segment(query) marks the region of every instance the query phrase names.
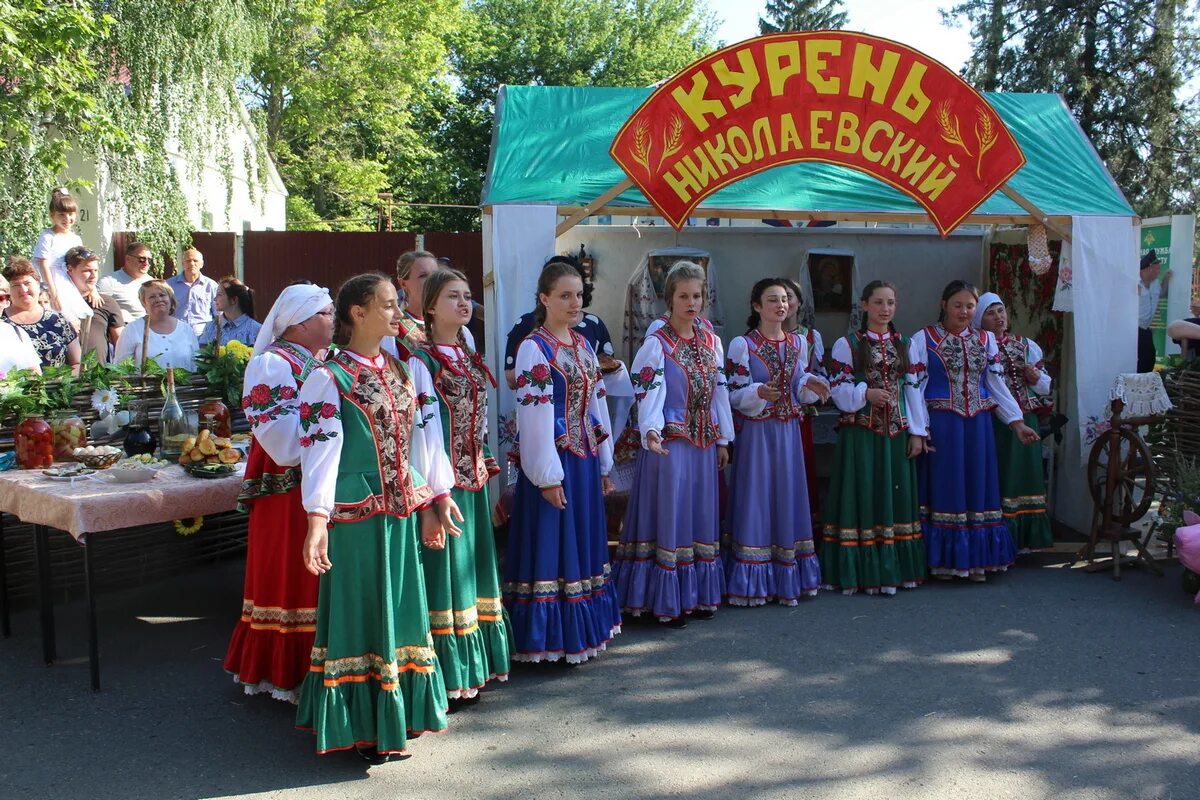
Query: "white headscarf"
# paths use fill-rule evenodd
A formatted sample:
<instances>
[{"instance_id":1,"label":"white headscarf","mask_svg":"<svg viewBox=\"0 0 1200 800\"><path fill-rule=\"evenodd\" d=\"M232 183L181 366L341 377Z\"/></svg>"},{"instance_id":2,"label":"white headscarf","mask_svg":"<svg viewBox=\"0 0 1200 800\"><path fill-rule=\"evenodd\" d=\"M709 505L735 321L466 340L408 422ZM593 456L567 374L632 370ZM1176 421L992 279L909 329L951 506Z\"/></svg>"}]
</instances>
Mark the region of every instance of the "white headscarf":
<instances>
[{"instance_id":1,"label":"white headscarf","mask_svg":"<svg viewBox=\"0 0 1200 800\"><path fill-rule=\"evenodd\" d=\"M313 285L292 285L284 289L263 321L254 345L252 357L259 356L292 325L304 322L332 303L328 289Z\"/></svg>"},{"instance_id":2,"label":"white headscarf","mask_svg":"<svg viewBox=\"0 0 1200 800\"><path fill-rule=\"evenodd\" d=\"M992 292L987 292L980 296L975 310L974 319L974 328L982 330L982 320L988 308L995 304L1005 305L1000 296Z\"/></svg>"}]
</instances>

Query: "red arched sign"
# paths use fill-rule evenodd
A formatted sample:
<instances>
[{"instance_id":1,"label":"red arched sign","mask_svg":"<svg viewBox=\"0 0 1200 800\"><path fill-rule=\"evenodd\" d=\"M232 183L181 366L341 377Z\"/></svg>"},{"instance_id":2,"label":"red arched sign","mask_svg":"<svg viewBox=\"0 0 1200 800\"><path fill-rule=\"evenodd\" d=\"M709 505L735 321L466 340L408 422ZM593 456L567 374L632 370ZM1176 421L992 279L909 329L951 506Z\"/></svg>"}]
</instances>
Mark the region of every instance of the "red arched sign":
<instances>
[{"instance_id":1,"label":"red arched sign","mask_svg":"<svg viewBox=\"0 0 1200 800\"><path fill-rule=\"evenodd\" d=\"M896 188L923 205L943 236L950 232L1026 163L1013 136L988 102L956 74L929 57L902 44L863 34L835 31L772 34L732 45L695 62L658 88L625 123L614 140L609 153L662 216L678 230L702 200L731 183L776 166L809 160L837 164L864 172Z\"/></svg>"}]
</instances>

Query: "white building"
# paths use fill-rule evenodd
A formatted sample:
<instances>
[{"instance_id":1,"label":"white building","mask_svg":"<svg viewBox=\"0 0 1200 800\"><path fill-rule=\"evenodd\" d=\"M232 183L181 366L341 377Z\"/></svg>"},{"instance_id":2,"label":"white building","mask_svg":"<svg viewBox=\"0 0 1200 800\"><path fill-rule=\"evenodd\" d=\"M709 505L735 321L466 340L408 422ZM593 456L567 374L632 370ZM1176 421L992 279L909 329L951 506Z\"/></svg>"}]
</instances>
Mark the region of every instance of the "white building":
<instances>
[{"instance_id":1,"label":"white building","mask_svg":"<svg viewBox=\"0 0 1200 800\"><path fill-rule=\"evenodd\" d=\"M262 175L255 167L258 134L244 109L238 106L238 119L219 140L228 150L232 163L232 191L230 195L219 155L215 148L206 158L198 174L188 164L176 143L170 143L166 155L174 168L187 202L189 218L194 230L200 232L241 232L251 230L284 230L286 226L286 200L288 193L274 164L268 155ZM107 186L94 161L75 154L69 160L67 174L72 180L84 179L91 182L93 189L74 192L80 207L77 229L85 244L102 255L102 273L121 268L121 261L113 258L112 243L113 235L130 229L119 205L105 199L120 188Z\"/></svg>"}]
</instances>

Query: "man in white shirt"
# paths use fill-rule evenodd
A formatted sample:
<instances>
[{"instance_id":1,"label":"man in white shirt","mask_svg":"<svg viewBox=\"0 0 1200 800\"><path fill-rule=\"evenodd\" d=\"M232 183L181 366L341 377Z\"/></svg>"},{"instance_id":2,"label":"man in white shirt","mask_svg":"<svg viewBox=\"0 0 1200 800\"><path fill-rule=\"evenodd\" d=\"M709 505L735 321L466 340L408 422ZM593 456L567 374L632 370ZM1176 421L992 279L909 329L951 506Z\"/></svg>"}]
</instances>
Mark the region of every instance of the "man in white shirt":
<instances>
[{"instance_id":1,"label":"man in white shirt","mask_svg":"<svg viewBox=\"0 0 1200 800\"><path fill-rule=\"evenodd\" d=\"M1168 291L1168 286L1172 273L1169 269L1158 281L1162 264L1152 248L1143 257L1140 263L1140 281L1138 287L1138 332L1137 373L1152 372L1157 358L1152 332L1150 327L1161 296Z\"/></svg>"},{"instance_id":2,"label":"man in white shirt","mask_svg":"<svg viewBox=\"0 0 1200 800\"><path fill-rule=\"evenodd\" d=\"M175 294L177 302L175 317L191 327L198 337L202 334L207 324L213 319L215 298L220 288L216 281L202 274L203 257L198 249L191 247L184 251L181 263L181 271L167 280Z\"/></svg>"},{"instance_id":3,"label":"man in white shirt","mask_svg":"<svg viewBox=\"0 0 1200 800\"><path fill-rule=\"evenodd\" d=\"M146 244L134 242L126 250L123 269L101 279L97 284L97 288L101 295L112 298L119 306L126 325L134 320L142 318L146 313L139 299L139 292L141 285L152 279L150 268L152 264L152 253Z\"/></svg>"}]
</instances>

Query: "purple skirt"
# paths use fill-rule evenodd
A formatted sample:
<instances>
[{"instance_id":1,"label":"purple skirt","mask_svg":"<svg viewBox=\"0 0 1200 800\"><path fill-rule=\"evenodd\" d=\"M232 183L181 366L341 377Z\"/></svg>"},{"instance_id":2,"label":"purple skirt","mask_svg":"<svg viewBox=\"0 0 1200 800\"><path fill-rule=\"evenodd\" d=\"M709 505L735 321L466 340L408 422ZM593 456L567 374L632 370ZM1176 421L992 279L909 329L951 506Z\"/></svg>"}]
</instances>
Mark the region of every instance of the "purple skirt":
<instances>
[{"instance_id":1,"label":"purple skirt","mask_svg":"<svg viewBox=\"0 0 1200 800\"><path fill-rule=\"evenodd\" d=\"M731 546L725 551L726 599L732 605L761 605L776 599L784 605L796 605L801 596L815 596L821 583L820 568L815 554L800 420L741 420L732 464L728 526L731 534Z\"/></svg>"},{"instance_id":2,"label":"purple skirt","mask_svg":"<svg viewBox=\"0 0 1200 800\"><path fill-rule=\"evenodd\" d=\"M635 616L648 612L665 621L698 610L713 610L719 605L723 591L724 577L717 558L719 509L718 477L715 446L701 449L681 438L664 442L669 454L661 457L644 449L638 451L635 474L614 565L614 576L618 600L623 610Z\"/></svg>"}]
</instances>

